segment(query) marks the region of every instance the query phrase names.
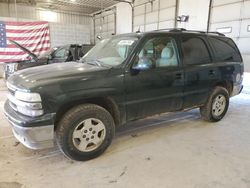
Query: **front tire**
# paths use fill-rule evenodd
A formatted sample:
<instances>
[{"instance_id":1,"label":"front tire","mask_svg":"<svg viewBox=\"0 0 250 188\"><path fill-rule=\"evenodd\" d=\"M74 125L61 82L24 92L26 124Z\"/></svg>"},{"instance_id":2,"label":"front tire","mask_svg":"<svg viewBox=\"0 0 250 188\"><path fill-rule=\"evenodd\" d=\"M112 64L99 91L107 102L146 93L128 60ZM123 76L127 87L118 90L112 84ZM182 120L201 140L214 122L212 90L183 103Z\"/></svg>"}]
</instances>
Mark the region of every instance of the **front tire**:
<instances>
[{"instance_id":1,"label":"front tire","mask_svg":"<svg viewBox=\"0 0 250 188\"><path fill-rule=\"evenodd\" d=\"M228 109L229 103L229 95L228 90L223 87L218 86L214 88L214 89L210 95L205 105L201 107L200 108L200 112L203 119L207 121L214 122L220 121L225 115Z\"/></svg>"},{"instance_id":2,"label":"front tire","mask_svg":"<svg viewBox=\"0 0 250 188\"><path fill-rule=\"evenodd\" d=\"M97 157L103 153L111 143L115 130L114 120L108 111L101 107L97 105L91 104L83 104L75 107L69 110L62 118L57 126L56 133L56 137L57 143L60 149L65 155L71 159L75 160L82 161L88 160Z\"/></svg>"}]
</instances>

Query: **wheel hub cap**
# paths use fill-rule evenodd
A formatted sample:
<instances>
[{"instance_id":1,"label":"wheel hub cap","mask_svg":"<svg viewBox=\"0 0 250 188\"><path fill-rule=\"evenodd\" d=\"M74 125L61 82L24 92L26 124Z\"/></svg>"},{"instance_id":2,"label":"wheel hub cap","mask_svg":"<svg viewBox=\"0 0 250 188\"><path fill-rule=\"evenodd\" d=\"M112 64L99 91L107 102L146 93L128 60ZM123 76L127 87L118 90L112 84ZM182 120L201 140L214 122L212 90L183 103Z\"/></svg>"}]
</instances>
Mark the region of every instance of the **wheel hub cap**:
<instances>
[{"instance_id":1,"label":"wheel hub cap","mask_svg":"<svg viewBox=\"0 0 250 188\"><path fill-rule=\"evenodd\" d=\"M214 116L218 116L222 115L225 109L226 105L226 100L225 96L221 95L219 95L214 99L212 107L212 113Z\"/></svg>"},{"instance_id":2,"label":"wheel hub cap","mask_svg":"<svg viewBox=\"0 0 250 188\"><path fill-rule=\"evenodd\" d=\"M94 118L88 118L90 119L86 119L78 124L73 132L73 134L72 138L74 146L79 150L83 152L87 152L92 151L99 147L102 144L106 134L106 130L104 125L103 122L98 119Z\"/></svg>"}]
</instances>

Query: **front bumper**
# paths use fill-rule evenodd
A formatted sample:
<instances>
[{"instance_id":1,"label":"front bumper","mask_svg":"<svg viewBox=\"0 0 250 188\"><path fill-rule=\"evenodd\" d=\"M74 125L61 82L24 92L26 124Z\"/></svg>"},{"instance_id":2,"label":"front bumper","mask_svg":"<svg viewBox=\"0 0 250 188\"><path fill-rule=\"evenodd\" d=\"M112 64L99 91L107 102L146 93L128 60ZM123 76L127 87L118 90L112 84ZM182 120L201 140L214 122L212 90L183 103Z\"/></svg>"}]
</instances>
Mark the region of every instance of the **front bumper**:
<instances>
[{"instance_id":1,"label":"front bumper","mask_svg":"<svg viewBox=\"0 0 250 188\"><path fill-rule=\"evenodd\" d=\"M54 146L54 126L52 122L53 122L54 114L49 114L36 118L32 118L25 116L23 116L19 114L11 108L8 101L6 101L4 107L4 113L8 120L11 125L14 136L24 145L29 148L34 149L40 149L49 148Z\"/></svg>"}]
</instances>

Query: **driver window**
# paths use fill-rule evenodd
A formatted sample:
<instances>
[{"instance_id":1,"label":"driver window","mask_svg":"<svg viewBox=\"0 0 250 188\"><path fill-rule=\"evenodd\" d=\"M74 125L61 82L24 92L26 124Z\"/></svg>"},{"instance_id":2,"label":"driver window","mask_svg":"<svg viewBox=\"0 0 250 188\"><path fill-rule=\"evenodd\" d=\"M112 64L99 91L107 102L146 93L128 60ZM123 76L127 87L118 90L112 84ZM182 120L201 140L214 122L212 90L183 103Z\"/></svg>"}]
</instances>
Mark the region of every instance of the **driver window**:
<instances>
[{"instance_id":1,"label":"driver window","mask_svg":"<svg viewBox=\"0 0 250 188\"><path fill-rule=\"evenodd\" d=\"M138 55L138 59L135 66L148 68L167 67L174 66L178 66L177 54L175 46L175 41L173 38L169 37L155 37L157 38L152 38L147 41L142 48Z\"/></svg>"}]
</instances>

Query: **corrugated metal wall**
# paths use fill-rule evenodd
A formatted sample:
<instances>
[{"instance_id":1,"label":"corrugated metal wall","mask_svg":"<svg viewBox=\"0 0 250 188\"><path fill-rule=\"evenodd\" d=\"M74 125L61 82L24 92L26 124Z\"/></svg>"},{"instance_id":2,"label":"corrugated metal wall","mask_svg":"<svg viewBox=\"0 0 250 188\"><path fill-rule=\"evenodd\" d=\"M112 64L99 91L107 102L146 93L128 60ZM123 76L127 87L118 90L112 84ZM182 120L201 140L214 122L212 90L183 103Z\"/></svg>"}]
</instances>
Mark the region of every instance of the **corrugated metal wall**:
<instances>
[{"instance_id":1,"label":"corrugated metal wall","mask_svg":"<svg viewBox=\"0 0 250 188\"><path fill-rule=\"evenodd\" d=\"M61 23L80 24L86 25L90 24L90 18L91 17L78 14L74 14L69 12L56 12L55 10L56 15L56 19L55 22ZM39 20L43 20L42 12L46 13L46 10L37 9L36 7L20 5L17 5L17 17L20 19L26 19ZM15 9L14 3L9 5L5 3L0 3L0 17L11 17L16 18Z\"/></svg>"},{"instance_id":2,"label":"corrugated metal wall","mask_svg":"<svg viewBox=\"0 0 250 188\"><path fill-rule=\"evenodd\" d=\"M176 1L177 0L155 0L150 2L145 0L137 0L139 1L135 1L134 16L134 26L133 31L138 31L136 30L140 29L140 31L149 31L158 29L173 28L175 24Z\"/></svg>"},{"instance_id":3,"label":"corrugated metal wall","mask_svg":"<svg viewBox=\"0 0 250 188\"><path fill-rule=\"evenodd\" d=\"M50 30L51 46L55 46L73 43L84 44L90 44L91 40L91 17L87 16L69 13L57 12L53 12L42 10L36 9L36 7L17 5L17 14L16 16L15 6L12 4L9 5L5 3L0 3L0 21L33 21L40 20L49 21ZM2 77L3 72L1 64L0 67L0 77Z\"/></svg>"},{"instance_id":4,"label":"corrugated metal wall","mask_svg":"<svg viewBox=\"0 0 250 188\"><path fill-rule=\"evenodd\" d=\"M210 30L214 31L218 31L224 33L228 36L232 38L237 44L242 54L245 61L245 70L249 72L250 72L250 66L248 62L250 62L250 6L250 0L213 0L212 5L210 25Z\"/></svg>"},{"instance_id":5,"label":"corrugated metal wall","mask_svg":"<svg viewBox=\"0 0 250 188\"><path fill-rule=\"evenodd\" d=\"M50 21L50 28L51 42L52 46L56 46L65 44L74 43L79 43L79 44L83 43L90 44L91 32L91 17L87 16L70 13L58 12L48 11L37 9L36 7L17 5L17 15L15 13L15 6L12 4L9 5L4 3L0 3L0 20L4 21L5 20L22 21L39 20ZM16 15L18 18L17 20Z\"/></svg>"}]
</instances>

